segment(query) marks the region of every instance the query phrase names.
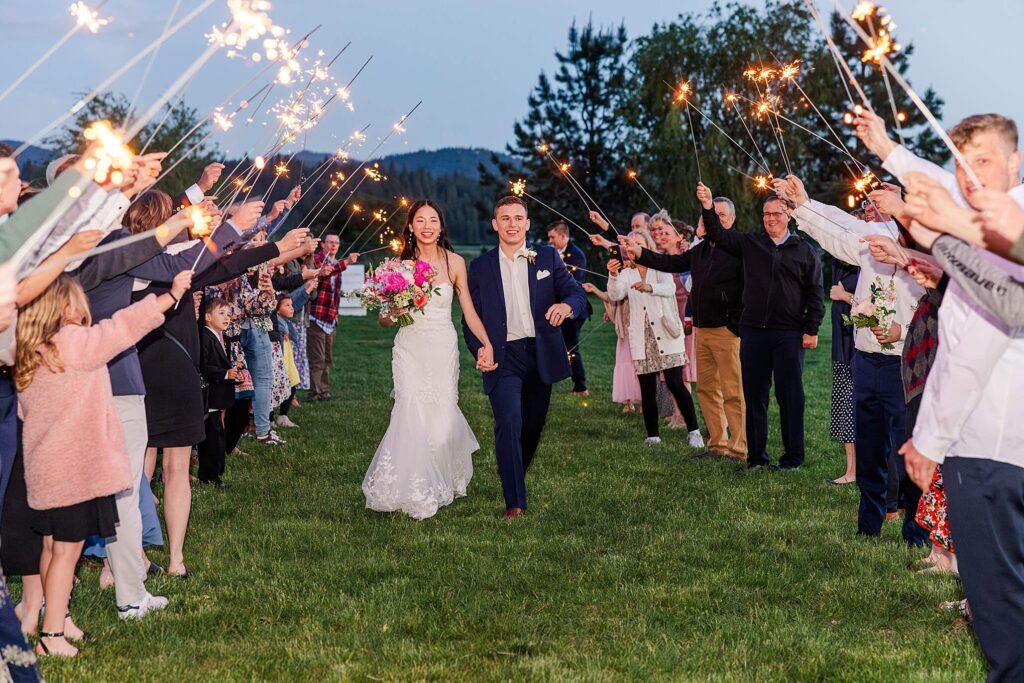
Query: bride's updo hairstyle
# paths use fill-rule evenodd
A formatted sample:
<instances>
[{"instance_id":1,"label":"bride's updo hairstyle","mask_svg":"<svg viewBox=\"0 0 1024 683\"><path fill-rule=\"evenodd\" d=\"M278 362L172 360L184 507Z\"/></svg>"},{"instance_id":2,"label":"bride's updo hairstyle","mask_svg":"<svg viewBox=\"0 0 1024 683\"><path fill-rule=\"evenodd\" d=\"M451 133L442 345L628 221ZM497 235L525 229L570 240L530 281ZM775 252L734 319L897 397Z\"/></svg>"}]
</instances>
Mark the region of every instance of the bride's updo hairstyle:
<instances>
[{"instance_id":1,"label":"bride's updo hairstyle","mask_svg":"<svg viewBox=\"0 0 1024 683\"><path fill-rule=\"evenodd\" d=\"M429 207L436 211L439 219L440 229L435 243L444 251L445 265L450 282L451 279L448 258L449 252L454 252L449 236L443 212L439 205L430 200L418 200L412 204L408 210L405 227L402 237L403 246L400 260L419 259L419 250L416 238L412 229L412 225L417 213L425 207Z\"/></svg>"}]
</instances>

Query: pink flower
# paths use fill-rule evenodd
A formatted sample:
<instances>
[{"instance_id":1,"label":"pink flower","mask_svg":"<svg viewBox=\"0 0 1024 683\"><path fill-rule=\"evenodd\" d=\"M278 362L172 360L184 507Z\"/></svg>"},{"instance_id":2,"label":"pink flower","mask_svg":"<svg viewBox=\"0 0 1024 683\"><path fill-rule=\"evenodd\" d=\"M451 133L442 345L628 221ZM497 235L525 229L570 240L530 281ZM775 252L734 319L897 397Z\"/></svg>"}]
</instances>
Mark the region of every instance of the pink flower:
<instances>
[{"instance_id":1,"label":"pink flower","mask_svg":"<svg viewBox=\"0 0 1024 683\"><path fill-rule=\"evenodd\" d=\"M851 307L851 315L858 316L856 315L871 316L875 316L875 305L869 301L858 301Z\"/></svg>"}]
</instances>

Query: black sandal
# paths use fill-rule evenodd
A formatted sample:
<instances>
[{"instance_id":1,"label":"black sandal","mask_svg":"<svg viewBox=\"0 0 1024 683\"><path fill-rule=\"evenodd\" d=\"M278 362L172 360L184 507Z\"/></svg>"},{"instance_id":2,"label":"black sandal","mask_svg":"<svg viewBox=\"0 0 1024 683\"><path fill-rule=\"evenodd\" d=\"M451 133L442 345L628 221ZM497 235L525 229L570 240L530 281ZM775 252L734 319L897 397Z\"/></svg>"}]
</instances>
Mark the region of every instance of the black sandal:
<instances>
[{"instance_id":1,"label":"black sandal","mask_svg":"<svg viewBox=\"0 0 1024 683\"><path fill-rule=\"evenodd\" d=\"M65 632L53 632L39 631L38 645L42 648L44 654L48 656L51 654L49 649L42 640L45 638L61 638L65 637Z\"/></svg>"},{"instance_id":2,"label":"black sandal","mask_svg":"<svg viewBox=\"0 0 1024 683\"><path fill-rule=\"evenodd\" d=\"M83 634L81 638L77 639L69 638L66 636L64 637L71 642L84 643L92 642L94 640L92 635L89 631L82 630ZM67 612L66 619L71 619L71 615L70 612Z\"/></svg>"}]
</instances>

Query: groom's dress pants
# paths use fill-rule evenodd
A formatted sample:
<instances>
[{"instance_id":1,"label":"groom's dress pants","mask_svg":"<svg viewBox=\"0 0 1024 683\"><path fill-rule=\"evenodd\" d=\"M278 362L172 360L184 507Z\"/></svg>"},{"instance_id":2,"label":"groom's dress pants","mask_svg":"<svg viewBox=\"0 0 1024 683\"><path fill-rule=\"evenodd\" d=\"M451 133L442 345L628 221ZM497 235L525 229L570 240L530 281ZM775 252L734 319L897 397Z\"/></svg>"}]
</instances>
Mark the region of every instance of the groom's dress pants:
<instances>
[{"instance_id":1,"label":"groom's dress pants","mask_svg":"<svg viewBox=\"0 0 1024 683\"><path fill-rule=\"evenodd\" d=\"M516 507L526 509L525 472L529 467L538 447L548 411L552 387L542 382L538 373L535 338L507 342L505 358L497 370L498 379L489 396L495 419L495 439L497 464L507 508Z\"/></svg>"}]
</instances>

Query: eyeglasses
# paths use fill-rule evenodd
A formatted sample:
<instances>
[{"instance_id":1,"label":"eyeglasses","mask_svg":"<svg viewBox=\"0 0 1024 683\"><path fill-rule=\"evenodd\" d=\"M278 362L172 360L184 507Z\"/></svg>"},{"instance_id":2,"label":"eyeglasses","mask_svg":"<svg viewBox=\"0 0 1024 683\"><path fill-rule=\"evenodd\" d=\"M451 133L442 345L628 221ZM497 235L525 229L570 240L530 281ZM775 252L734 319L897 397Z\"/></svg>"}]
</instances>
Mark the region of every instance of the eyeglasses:
<instances>
[{"instance_id":1,"label":"eyeglasses","mask_svg":"<svg viewBox=\"0 0 1024 683\"><path fill-rule=\"evenodd\" d=\"M763 217L784 217L788 215L784 212L763 212Z\"/></svg>"}]
</instances>

